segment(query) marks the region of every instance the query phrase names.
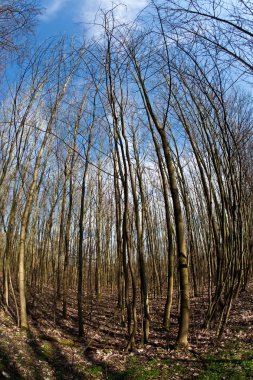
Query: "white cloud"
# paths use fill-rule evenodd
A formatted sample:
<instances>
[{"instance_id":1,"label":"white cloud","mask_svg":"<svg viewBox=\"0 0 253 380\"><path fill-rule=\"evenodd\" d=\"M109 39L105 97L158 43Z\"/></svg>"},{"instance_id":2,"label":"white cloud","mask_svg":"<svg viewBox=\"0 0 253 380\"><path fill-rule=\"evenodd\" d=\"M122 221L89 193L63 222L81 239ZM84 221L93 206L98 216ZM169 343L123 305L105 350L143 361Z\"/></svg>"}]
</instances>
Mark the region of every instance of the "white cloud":
<instances>
[{"instance_id":1,"label":"white cloud","mask_svg":"<svg viewBox=\"0 0 253 380\"><path fill-rule=\"evenodd\" d=\"M45 10L41 17L44 20L48 20L55 16L63 7L68 0L49 0L46 2L45 9Z\"/></svg>"},{"instance_id":2,"label":"white cloud","mask_svg":"<svg viewBox=\"0 0 253 380\"><path fill-rule=\"evenodd\" d=\"M133 21L137 15L144 7L148 5L149 1L147 0L113 0L115 1L109 0L91 0L93 1L86 0L83 4L82 0L81 1L83 5L79 17L79 21L82 21L88 24L93 24L93 23L98 12L100 8L103 11L107 11L114 8L114 15L116 19L120 22L126 22ZM91 28L96 35L96 31L91 27Z\"/></svg>"},{"instance_id":3,"label":"white cloud","mask_svg":"<svg viewBox=\"0 0 253 380\"><path fill-rule=\"evenodd\" d=\"M125 22L127 23L135 19L135 18L140 11L148 5L149 1L147 0L43 0L44 12L41 17L41 20L45 22L49 22L57 19L57 28L61 28L60 13L64 15L65 22L76 23L84 26L86 35L90 37L99 34L101 31L99 26L94 26L94 20L99 24L102 20L100 16L99 10L103 11L107 11L114 8L114 17L121 23ZM65 13L62 13L63 9Z\"/></svg>"}]
</instances>

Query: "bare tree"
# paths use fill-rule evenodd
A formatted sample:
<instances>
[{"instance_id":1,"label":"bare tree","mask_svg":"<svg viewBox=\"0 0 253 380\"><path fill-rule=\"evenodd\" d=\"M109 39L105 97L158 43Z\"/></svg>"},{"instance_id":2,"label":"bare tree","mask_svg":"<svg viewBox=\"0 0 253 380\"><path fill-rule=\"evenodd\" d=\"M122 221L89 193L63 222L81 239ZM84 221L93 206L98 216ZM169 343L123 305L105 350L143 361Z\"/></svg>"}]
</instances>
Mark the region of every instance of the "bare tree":
<instances>
[{"instance_id":1,"label":"bare tree","mask_svg":"<svg viewBox=\"0 0 253 380\"><path fill-rule=\"evenodd\" d=\"M26 43L26 39L33 31L37 21L37 17L40 13L41 9L38 5L38 1L23 0L19 1L15 0L11 0L7 1L3 0L0 5L0 50L1 66L3 64L5 59L9 53L13 53L18 56ZM0 69L3 69L3 65L2 67Z\"/></svg>"}]
</instances>

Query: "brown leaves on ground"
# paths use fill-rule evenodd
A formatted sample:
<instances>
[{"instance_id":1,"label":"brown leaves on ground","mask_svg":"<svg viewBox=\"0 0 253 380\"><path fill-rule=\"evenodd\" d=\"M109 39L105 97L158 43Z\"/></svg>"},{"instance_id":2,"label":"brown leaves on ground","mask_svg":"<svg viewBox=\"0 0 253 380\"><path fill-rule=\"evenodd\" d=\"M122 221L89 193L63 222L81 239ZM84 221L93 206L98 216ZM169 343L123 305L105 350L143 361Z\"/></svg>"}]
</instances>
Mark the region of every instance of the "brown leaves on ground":
<instances>
[{"instance_id":1,"label":"brown leaves on ground","mask_svg":"<svg viewBox=\"0 0 253 380\"><path fill-rule=\"evenodd\" d=\"M78 332L76 302L74 293L69 295L68 312L68 319L61 319L61 302L58 303L56 315L52 311L53 299L51 291L47 289L40 300L34 299L30 304L30 329L28 333L21 331L15 324L12 318L2 309L0 315L0 378L7 379L88 379L130 379L169 379L206 378L203 371L209 369L207 358L211 355L217 355L225 350L237 352L235 348L240 344L247 348L247 356L253 339L253 303L250 289L240 294L234 302L234 306L222 340L218 341L214 330L208 331L202 331L204 312L207 305L207 300L204 296L191 299L191 321L189 345L187 350L173 350L172 345L175 340L178 326L177 311L175 307L172 311L170 331L166 332L162 326L162 315L165 302L165 297L150 299L151 311L151 323L149 345L141 346L141 331L138 331L138 338L135 352L129 354L124 351L127 341L126 328L122 326L121 311L117 306L117 299L111 294L104 295L99 302L87 296L84 304L85 318L85 337L79 339ZM247 373L251 371L251 365L242 379L247 378Z\"/></svg>"}]
</instances>

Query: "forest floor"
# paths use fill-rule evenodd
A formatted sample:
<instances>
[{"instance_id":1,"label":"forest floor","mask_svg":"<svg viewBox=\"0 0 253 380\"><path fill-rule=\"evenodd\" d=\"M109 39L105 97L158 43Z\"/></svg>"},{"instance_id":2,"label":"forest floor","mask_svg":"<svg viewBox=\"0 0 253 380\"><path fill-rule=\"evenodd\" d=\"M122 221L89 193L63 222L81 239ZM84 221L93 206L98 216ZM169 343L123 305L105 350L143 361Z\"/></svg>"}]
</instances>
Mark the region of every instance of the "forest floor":
<instances>
[{"instance_id":1,"label":"forest floor","mask_svg":"<svg viewBox=\"0 0 253 380\"><path fill-rule=\"evenodd\" d=\"M34 298L34 302L30 304L30 329L28 333L20 330L16 325L13 318L1 308L0 313L0 379L50 380L71 379L95 380L106 379L111 380L192 379L253 379L253 301L252 288L241 293L234 303L229 322L226 328L222 339L218 342L214 330L204 332L201 328L207 301L206 296L191 298L191 321L189 346L188 350L173 350L171 345L175 340L178 325L176 316L177 312L173 309L171 328L169 334L161 327L162 313L165 301L164 297L150 299L151 319L149 344L143 347L139 341L135 352L127 353L124 350L126 343L126 333L120 322L120 312L115 297L111 295L104 295L99 302L93 300L84 305L85 315L85 338L78 339L76 302L74 292L68 306L68 318L63 320L60 316L61 312L60 303L55 323L50 290L45 290L41 298Z\"/></svg>"}]
</instances>

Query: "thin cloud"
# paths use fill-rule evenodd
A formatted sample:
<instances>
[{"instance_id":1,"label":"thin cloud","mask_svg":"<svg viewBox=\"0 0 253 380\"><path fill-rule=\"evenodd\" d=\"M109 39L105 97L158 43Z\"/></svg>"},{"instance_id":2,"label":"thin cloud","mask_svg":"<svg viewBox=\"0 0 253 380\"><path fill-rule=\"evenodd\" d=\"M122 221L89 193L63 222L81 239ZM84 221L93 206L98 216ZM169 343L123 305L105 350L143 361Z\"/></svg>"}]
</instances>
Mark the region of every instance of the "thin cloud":
<instances>
[{"instance_id":1,"label":"thin cloud","mask_svg":"<svg viewBox=\"0 0 253 380\"><path fill-rule=\"evenodd\" d=\"M42 20L44 20L46 21L54 17L64 6L68 0L49 0L51 1L47 1L47 3L45 6L45 10L42 16L41 15Z\"/></svg>"},{"instance_id":2,"label":"thin cloud","mask_svg":"<svg viewBox=\"0 0 253 380\"><path fill-rule=\"evenodd\" d=\"M90 1L86 0L83 4L81 11L79 15L79 21L89 24L93 23L99 9L106 11L114 8L114 14L116 19L120 22L126 22L133 21L139 12L148 5L149 1L147 0L121 0L123 1L117 0L113 1L109 0L96 0ZM95 27L90 26L90 32L96 34Z\"/></svg>"}]
</instances>

